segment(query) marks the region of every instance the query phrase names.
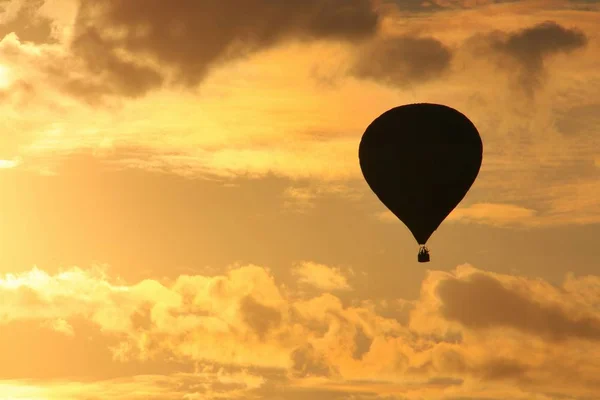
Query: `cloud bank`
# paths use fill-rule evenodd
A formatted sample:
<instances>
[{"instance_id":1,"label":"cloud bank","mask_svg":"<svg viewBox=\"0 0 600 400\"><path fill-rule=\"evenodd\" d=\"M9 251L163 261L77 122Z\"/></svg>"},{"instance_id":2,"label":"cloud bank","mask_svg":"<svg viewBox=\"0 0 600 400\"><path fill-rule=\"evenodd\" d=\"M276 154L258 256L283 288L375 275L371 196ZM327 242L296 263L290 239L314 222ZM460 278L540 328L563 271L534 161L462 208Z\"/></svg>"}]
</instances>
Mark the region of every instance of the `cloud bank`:
<instances>
[{"instance_id":1,"label":"cloud bank","mask_svg":"<svg viewBox=\"0 0 600 400\"><path fill-rule=\"evenodd\" d=\"M408 322L395 319L391 302L374 308L369 301L346 306L333 294L298 297L293 289L281 286L266 268L250 265L231 269L228 274L210 277L201 275L181 276L168 284L149 279L135 284L118 284L100 270L71 269L52 276L38 269L17 275L6 275L0 282L2 297L0 336L20 323L28 323L48 347L67 340L73 348L63 354L66 366L88 347L97 349L88 355L87 373L101 378L103 368L122 373L116 381L97 380L104 390L120 390L120 381L135 389L155 378L132 378L129 371L139 375L152 370L153 363L160 361L170 369L162 379L167 388L183 380L207 383L197 393L188 386L190 395L212 397L219 389L222 395L270 397L283 384L298 398L307 398L319 391L330 396L349 394L414 399L420 398L443 399L455 397L518 398L535 396L585 398L596 392L599 371L597 342L600 338L600 280L596 277L568 277L560 288L539 279L489 273L467 265L450 272L431 271L422 284L420 299L413 301ZM50 388L40 379L42 393L60 393L65 387ZM25 337L12 343L13 351L29 345ZM44 354L32 355L29 366L43 362Z\"/></svg>"}]
</instances>

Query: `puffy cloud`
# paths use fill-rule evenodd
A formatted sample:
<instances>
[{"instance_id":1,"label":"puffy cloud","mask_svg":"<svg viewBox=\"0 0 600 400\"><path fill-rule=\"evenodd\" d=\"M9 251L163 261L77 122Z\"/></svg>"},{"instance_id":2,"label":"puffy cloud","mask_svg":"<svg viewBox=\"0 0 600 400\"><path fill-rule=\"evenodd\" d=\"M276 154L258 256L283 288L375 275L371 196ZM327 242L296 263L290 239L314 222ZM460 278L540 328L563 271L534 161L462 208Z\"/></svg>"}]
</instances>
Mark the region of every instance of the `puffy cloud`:
<instances>
[{"instance_id":1,"label":"puffy cloud","mask_svg":"<svg viewBox=\"0 0 600 400\"><path fill-rule=\"evenodd\" d=\"M297 277L300 283L312 286L325 291L342 290L347 290L351 289L346 277L339 268L311 262L304 262L294 268L293 272Z\"/></svg>"},{"instance_id":2,"label":"puffy cloud","mask_svg":"<svg viewBox=\"0 0 600 400\"><path fill-rule=\"evenodd\" d=\"M311 344L307 344L296 349L291 354L292 363L291 372L295 377L324 377L328 378L335 377L338 373L337 369L328 362L323 354L318 352Z\"/></svg>"},{"instance_id":3,"label":"puffy cloud","mask_svg":"<svg viewBox=\"0 0 600 400\"><path fill-rule=\"evenodd\" d=\"M474 273L463 279L447 280L440 284L437 289L438 295L443 304L441 312L445 319L458 322L472 329L482 329L498 327L508 327L530 333L537 336L543 336L553 340L565 340L569 338L579 338L591 340L600 340L600 318L593 313L589 315L581 315L573 314L572 310L564 309L560 303L553 304L552 299L545 298L538 299L535 291L524 291L517 286L511 287L488 275ZM548 287L548 296L557 296L553 288Z\"/></svg>"},{"instance_id":4,"label":"puffy cloud","mask_svg":"<svg viewBox=\"0 0 600 400\"><path fill-rule=\"evenodd\" d=\"M75 353L64 352L65 369L82 350L89 375L102 376L103 369L123 374L119 381L97 382L98 390L115 390L127 381L132 389L141 383L138 378L127 378L132 371L150 371L152 363L176 360L184 365L196 365L193 375L167 373L160 378L165 386L195 382L204 388L186 391L207 398L218 395L267 397L284 387L294 393L310 388L338 395L345 393L403 396L411 400L428 392L428 398L445 399L449 389L456 396L471 397L487 393L489 398L522 398L555 394L577 398L591 395L596 390L599 371L597 341L600 336L600 290L598 277L568 277L561 288L539 279L489 273L464 265L451 272L431 271L423 283L421 297L415 302L407 326L367 305L347 306L330 293L302 300L275 280L268 270L257 266L233 267L228 274L219 276L182 276L169 284L149 280L130 285L113 283L101 270L69 270L52 276L36 269L24 274L5 276L0 285L3 302L3 326L8 329L25 320L55 332L54 336L40 335L47 347L65 340L83 347L82 339L93 338L94 353L80 348ZM29 359L26 365L40 365L44 358L42 354ZM64 390L68 386L59 384L55 390ZM27 371L24 363L18 371Z\"/></svg>"},{"instance_id":5,"label":"puffy cloud","mask_svg":"<svg viewBox=\"0 0 600 400\"><path fill-rule=\"evenodd\" d=\"M281 323L282 318L279 310L259 303L250 296L245 296L240 302L240 310L241 316L245 323L257 334L260 339L264 339L269 332L278 327Z\"/></svg>"},{"instance_id":6,"label":"puffy cloud","mask_svg":"<svg viewBox=\"0 0 600 400\"><path fill-rule=\"evenodd\" d=\"M48 324L50 328L58 332L64 333L65 335L70 336L74 336L74 330L70 323L67 321L63 319L60 318L53 321L52 321Z\"/></svg>"},{"instance_id":7,"label":"puffy cloud","mask_svg":"<svg viewBox=\"0 0 600 400\"><path fill-rule=\"evenodd\" d=\"M422 335L426 333L433 334L441 338L461 337L454 345L441 343L432 353L429 367L439 372L443 370L455 376L468 376L489 381L507 381L518 382L533 393L553 393L547 388L548 382L544 380L549 376L556 377L554 387L563 394L570 390L565 388L571 385L571 396L581 396L593 387L595 379L589 374L600 366L591 360L591 354L582 357L577 351L594 351L600 321L597 308L593 305L598 301L597 294L584 298L579 295L576 284L567 280L562 287L555 287L542 280L489 273L467 266L461 266L452 273L432 272L423 284L421 298L411 316L411 327ZM591 385L583 390L575 389L574 378L582 385ZM585 285L590 279L573 279Z\"/></svg>"}]
</instances>

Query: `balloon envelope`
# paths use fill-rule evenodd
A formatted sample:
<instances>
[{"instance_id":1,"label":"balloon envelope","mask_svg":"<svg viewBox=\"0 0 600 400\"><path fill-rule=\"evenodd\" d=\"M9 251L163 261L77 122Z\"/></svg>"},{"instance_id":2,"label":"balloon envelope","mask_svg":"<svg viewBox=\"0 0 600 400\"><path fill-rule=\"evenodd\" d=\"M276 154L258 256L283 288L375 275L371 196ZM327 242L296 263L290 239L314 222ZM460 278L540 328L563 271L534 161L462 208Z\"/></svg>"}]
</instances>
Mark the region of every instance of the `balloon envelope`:
<instances>
[{"instance_id":1,"label":"balloon envelope","mask_svg":"<svg viewBox=\"0 0 600 400\"><path fill-rule=\"evenodd\" d=\"M436 229L464 197L477 177L481 165L483 148L480 136L476 128L468 118L453 108L437 104L420 103L400 106L383 113L368 126L360 142L359 155L361 169L367 183L383 204L407 226L419 244L424 245Z\"/></svg>"}]
</instances>

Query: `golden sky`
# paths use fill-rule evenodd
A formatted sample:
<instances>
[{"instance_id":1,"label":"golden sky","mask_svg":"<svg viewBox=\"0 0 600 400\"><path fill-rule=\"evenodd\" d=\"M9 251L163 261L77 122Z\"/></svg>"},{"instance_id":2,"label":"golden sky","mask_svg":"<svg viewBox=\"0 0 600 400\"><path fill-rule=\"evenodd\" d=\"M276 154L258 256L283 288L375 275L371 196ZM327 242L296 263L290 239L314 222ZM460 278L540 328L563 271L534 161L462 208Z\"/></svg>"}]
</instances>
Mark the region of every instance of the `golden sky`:
<instances>
[{"instance_id":1,"label":"golden sky","mask_svg":"<svg viewBox=\"0 0 600 400\"><path fill-rule=\"evenodd\" d=\"M133 399L398 400L590 400L600 394L600 17L600 2L593 0L93 0L0 0L0 259L0 399L56 400ZM361 177L357 147L367 124L387 109L412 102L443 103L464 112L476 125L484 142L484 165L470 193L431 238L432 263L416 263L417 244L408 230L380 204Z\"/></svg>"}]
</instances>

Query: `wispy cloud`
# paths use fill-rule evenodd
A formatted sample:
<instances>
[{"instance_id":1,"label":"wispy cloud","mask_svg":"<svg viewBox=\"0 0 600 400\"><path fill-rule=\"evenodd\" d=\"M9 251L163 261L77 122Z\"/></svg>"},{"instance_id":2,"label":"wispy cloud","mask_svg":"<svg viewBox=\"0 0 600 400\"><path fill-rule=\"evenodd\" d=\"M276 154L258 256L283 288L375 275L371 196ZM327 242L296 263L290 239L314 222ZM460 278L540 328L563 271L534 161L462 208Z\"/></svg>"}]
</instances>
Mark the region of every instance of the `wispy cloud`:
<instances>
[{"instance_id":1,"label":"wispy cloud","mask_svg":"<svg viewBox=\"0 0 600 400\"><path fill-rule=\"evenodd\" d=\"M304 262L294 268L293 272L297 277L300 283L312 286L325 291L346 290L351 289L346 277L342 272L340 268L332 267L325 265L312 262Z\"/></svg>"},{"instance_id":2,"label":"wispy cloud","mask_svg":"<svg viewBox=\"0 0 600 400\"><path fill-rule=\"evenodd\" d=\"M26 41L13 31L0 41L0 63L14 73L9 87L1 93L5 101L0 111L6 134L0 137L1 159L10 160L20 155L23 166L49 172L57 158L85 150L116 166L198 176L263 178L272 175L315 182L331 181L343 185L362 179L357 161L357 144L366 126L383 111L403 103L424 101L448 104L464 112L475 122L484 140L484 163L472 194L474 203L521 204L525 201L543 217L555 204L564 209L570 185L593 185L593 176L580 183L585 159L593 166L600 143L595 132L600 77L597 70L599 45L594 35L598 11L569 10L570 2L487 2L471 8L453 1L445 11L413 14L411 18L372 7L371 1L354 1L336 26L324 26L319 18L336 13L344 7L334 1L326 5L291 3L269 11L262 1L251 12L258 22L252 26L234 24L235 17L221 27L187 28L197 6L186 2L179 11L168 11L166 20L149 9L139 15L123 2L112 2L96 10L84 5L77 14L70 5L60 18L45 7L37 11L52 19L53 31L65 30L60 40L43 43ZM308 198L319 192L296 183L286 194L287 205L306 210L323 196ZM585 217L578 210L571 222L591 221L600 206L590 194L585 201ZM201 54L192 50L213 28L224 35ZM147 24L156 28L135 37L130 28L121 36L108 35L112 28ZM202 18L227 15L229 4L212 8ZM287 21L292 14L300 16L292 25L271 27L273 20ZM533 99L522 94L527 85L536 88ZM335 86L323 86L323 77L335 77ZM163 21L180 18L183 23L174 27ZM568 223L567 213L553 220ZM531 18L511 18L526 12ZM90 63L96 54L103 63ZM172 83L192 90L174 89ZM449 12L455 24L447 25ZM137 79L121 80L132 73ZM230 22L233 28L223 34Z\"/></svg>"},{"instance_id":3,"label":"wispy cloud","mask_svg":"<svg viewBox=\"0 0 600 400\"><path fill-rule=\"evenodd\" d=\"M458 207L447 217L448 221L454 221L473 222L499 226L524 225L533 225L536 211L531 209L509 204L478 203L467 207Z\"/></svg>"},{"instance_id":4,"label":"wispy cloud","mask_svg":"<svg viewBox=\"0 0 600 400\"><path fill-rule=\"evenodd\" d=\"M0 169L7 169L14 168L19 165L19 161L17 160L0 160Z\"/></svg>"}]
</instances>

